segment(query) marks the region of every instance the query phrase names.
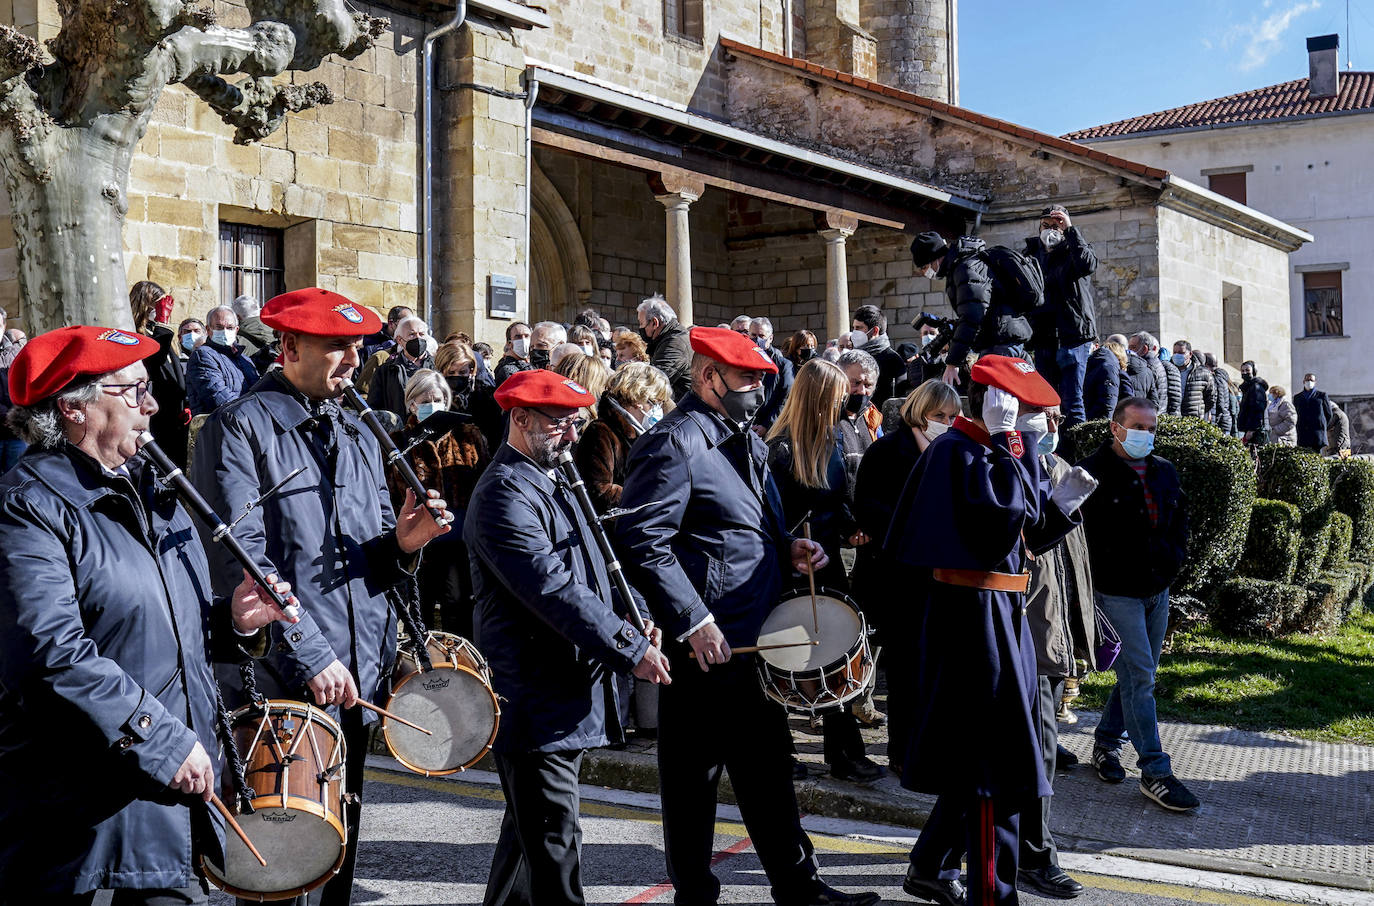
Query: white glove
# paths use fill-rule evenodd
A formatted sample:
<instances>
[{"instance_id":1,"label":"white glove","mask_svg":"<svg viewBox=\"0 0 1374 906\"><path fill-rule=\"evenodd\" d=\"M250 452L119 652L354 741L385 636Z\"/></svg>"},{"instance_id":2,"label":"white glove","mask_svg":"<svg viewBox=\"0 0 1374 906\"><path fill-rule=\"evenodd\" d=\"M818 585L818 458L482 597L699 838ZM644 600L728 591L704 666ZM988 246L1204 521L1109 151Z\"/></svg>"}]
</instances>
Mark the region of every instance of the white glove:
<instances>
[{"instance_id":1,"label":"white glove","mask_svg":"<svg viewBox=\"0 0 1374 906\"><path fill-rule=\"evenodd\" d=\"M982 418L990 436L1015 430L1019 408L1018 399L1013 395L997 387L988 386L983 407Z\"/></svg>"},{"instance_id":2,"label":"white glove","mask_svg":"<svg viewBox=\"0 0 1374 906\"><path fill-rule=\"evenodd\" d=\"M1098 486L1100 482L1082 466L1073 466L1053 489L1050 495L1050 500L1063 514L1067 516L1078 510Z\"/></svg>"},{"instance_id":3,"label":"white glove","mask_svg":"<svg viewBox=\"0 0 1374 906\"><path fill-rule=\"evenodd\" d=\"M1041 411L1031 414L1025 414L1019 415L1016 421L1016 430L1023 433L1032 433L1043 436L1048 433L1048 418L1045 412Z\"/></svg>"}]
</instances>

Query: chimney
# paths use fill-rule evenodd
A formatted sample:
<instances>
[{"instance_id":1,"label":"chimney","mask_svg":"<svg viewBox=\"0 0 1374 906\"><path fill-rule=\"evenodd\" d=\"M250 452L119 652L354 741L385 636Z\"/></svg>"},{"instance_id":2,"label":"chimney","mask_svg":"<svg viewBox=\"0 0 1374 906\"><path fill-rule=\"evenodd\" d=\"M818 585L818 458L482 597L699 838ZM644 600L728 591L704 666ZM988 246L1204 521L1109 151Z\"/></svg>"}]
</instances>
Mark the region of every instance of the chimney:
<instances>
[{"instance_id":1,"label":"chimney","mask_svg":"<svg viewBox=\"0 0 1374 906\"><path fill-rule=\"evenodd\" d=\"M1337 34L1307 38L1307 47L1309 59L1309 98L1316 99L1334 97L1338 94L1339 82L1339 71L1338 60L1339 38Z\"/></svg>"}]
</instances>

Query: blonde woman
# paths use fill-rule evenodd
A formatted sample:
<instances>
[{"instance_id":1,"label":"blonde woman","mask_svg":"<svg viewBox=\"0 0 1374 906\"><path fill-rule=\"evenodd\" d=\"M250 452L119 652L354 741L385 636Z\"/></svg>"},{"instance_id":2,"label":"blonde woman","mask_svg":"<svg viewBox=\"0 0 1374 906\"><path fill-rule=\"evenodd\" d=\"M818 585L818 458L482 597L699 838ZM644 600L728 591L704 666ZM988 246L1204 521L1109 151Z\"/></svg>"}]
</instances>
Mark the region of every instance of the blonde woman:
<instances>
[{"instance_id":1,"label":"blonde woman","mask_svg":"<svg viewBox=\"0 0 1374 906\"><path fill-rule=\"evenodd\" d=\"M593 502L599 512L618 505L627 468L628 452L634 441L654 426L671 406L671 388L664 374L646 362L629 362L616 371L598 404L598 417L588 424L574 450L577 466L586 483Z\"/></svg>"},{"instance_id":2,"label":"blonde woman","mask_svg":"<svg viewBox=\"0 0 1374 906\"><path fill-rule=\"evenodd\" d=\"M779 417L767 434L768 462L781 496L785 524L790 527L809 517L812 540L820 543L829 556L829 563L816 576L817 584L844 593L850 588L840 555L843 545L860 546L869 540L857 528L850 507L845 463L836 431L850 390L850 380L838 366L815 358L800 368ZM824 756L834 778L866 783L880 778L883 770L867 757L856 717L848 710L826 715L823 720Z\"/></svg>"},{"instance_id":3,"label":"blonde woman","mask_svg":"<svg viewBox=\"0 0 1374 906\"><path fill-rule=\"evenodd\" d=\"M611 371L598 356L581 354L579 349L577 354L566 355L551 369L557 373L578 383L594 396L599 399L609 385L612 375ZM597 406L587 407L589 417L594 418L598 416Z\"/></svg>"}]
</instances>

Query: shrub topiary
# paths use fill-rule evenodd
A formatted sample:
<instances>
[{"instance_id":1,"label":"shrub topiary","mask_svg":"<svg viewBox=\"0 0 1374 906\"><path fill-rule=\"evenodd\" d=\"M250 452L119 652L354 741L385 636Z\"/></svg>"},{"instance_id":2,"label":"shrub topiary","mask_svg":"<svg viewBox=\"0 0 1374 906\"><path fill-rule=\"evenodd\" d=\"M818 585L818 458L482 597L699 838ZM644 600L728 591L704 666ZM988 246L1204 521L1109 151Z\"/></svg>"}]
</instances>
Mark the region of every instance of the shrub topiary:
<instances>
[{"instance_id":1,"label":"shrub topiary","mask_svg":"<svg viewBox=\"0 0 1374 906\"><path fill-rule=\"evenodd\" d=\"M1218 585L1232 576L1244 550L1249 513L1256 496L1256 481L1250 457L1239 440L1224 434L1214 426L1196 418L1162 416L1158 419L1155 452L1175 465L1187 500L1190 535L1188 558L1173 587L1178 593L1197 597L1209 604ZM1095 451L1111 436L1107 419L1081 423L1068 432L1072 447L1079 458Z\"/></svg>"},{"instance_id":2,"label":"shrub topiary","mask_svg":"<svg viewBox=\"0 0 1374 906\"><path fill-rule=\"evenodd\" d=\"M1301 586L1250 578L1238 578L1221 583L1210 611L1211 622L1214 628L1226 634L1249 637L1273 638L1287 630L1307 607L1308 591Z\"/></svg>"},{"instance_id":3,"label":"shrub topiary","mask_svg":"<svg viewBox=\"0 0 1374 906\"><path fill-rule=\"evenodd\" d=\"M1324 564L1324 569L1331 570L1345 568L1350 551L1353 526L1352 520L1344 513L1335 510L1331 515L1330 528L1330 542Z\"/></svg>"},{"instance_id":4,"label":"shrub topiary","mask_svg":"<svg viewBox=\"0 0 1374 906\"><path fill-rule=\"evenodd\" d=\"M1304 449L1279 445L1266 445L1259 449L1259 492L1264 498L1289 502L1297 506L1302 513L1304 534L1312 535L1326 525L1331 502L1327 462L1317 454Z\"/></svg>"},{"instance_id":5,"label":"shrub topiary","mask_svg":"<svg viewBox=\"0 0 1374 906\"><path fill-rule=\"evenodd\" d=\"M1333 571L1346 575L1351 583L1349 592L1343 602L1341 621L1345 622L1353 615L1360 606L1366 589L1366 584L1369 573L1369 565L1356 561L1350 561Z\"/></svg>"},{"instance_id":6,"label":"shrub topiary","mask_svg":"<svg viewBox=\"0 0 1374 906\"><path fill-rule=\"evenodd\" d=\"M1240 576L1279 582L1290 582L1293 577L1301 541L1301 511L1289 502L1257 499L1251 509L1250 520L1243 557L1237 570Z\"/></svg>"},{"instance_id":7,"label":"shrub topiary","mask_svg":"<svg viewBox=\"0 0 1374 906\"><path fill-rule=\"evenodd\" d=\"M1313 581L1321 574L1331 542L1331 533L1330 515L1326 514L1328 521L1316 530L1304 533L1299 546L1292 583L1304 585Z\"/></svg>"},{"instance_id":8,"label":"shrub topiary","mask_svg":"<svg viewBox=\"0 0 1374 906\"><path fill-rule=\"evenodd\" d=\"M1351 558L1369 560L1374 559L1374 461L1353 459L1331 460L1329 466L1332 501L1335 508L1352 519L1352 537Z\"/></svg>"},{"instance_id":9,"label":"shrub topiary","mask_svg":"<svg viewBox=\"0 0 1374 906\"><path fill-rule=\"evenodd\" d=\"M1292 628L1296 631L1311 633L1324 633L1332 631L1339 627L1345 613L1345 602L1351 593L1352 576L1345 572L1329 572L1306 584L1307 598L1306 604Z\"/></svg>"}]
</instances>

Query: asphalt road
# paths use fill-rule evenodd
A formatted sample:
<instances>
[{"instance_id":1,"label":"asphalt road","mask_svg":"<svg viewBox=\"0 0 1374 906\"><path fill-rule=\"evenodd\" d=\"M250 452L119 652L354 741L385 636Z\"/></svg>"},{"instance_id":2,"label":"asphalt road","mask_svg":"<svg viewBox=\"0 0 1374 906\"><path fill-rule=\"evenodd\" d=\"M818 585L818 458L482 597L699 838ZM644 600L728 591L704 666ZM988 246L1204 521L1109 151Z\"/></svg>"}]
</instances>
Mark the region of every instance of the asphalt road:
<instances>
[{"instance_id":1,"label":"asphalt road","mask_svg":"<svg viewBox=\"0 0 1374 906\"><path fill-rule=\"evenodd\" d=\"M480 904L503 807L502 794L489 775L431 779L371 769L365 791L363 835L352 903L358 904ZM650 797L594 789L585 791L582 809L584 834L583 877L589 904L672 903L672 889L666 882L659 815ZM1340 904L1359 901L1326 900L1307 892L1287 898L1272 898L1226 888L1226 882L1209 882L1200 871L1184 874L1135 862L1122 870L1135 876L1073 872L1089 889L1074 902L1084 905L1157 906L1175 903L1200 903L1227 906L1299 902ZM875 828L818 820L812 822L812 837L826 880L847 890L878 890L886 903L913 903L900 887L910 843L899 839L883 839ZM769 904L768 885L742 825L722 806L717 839L716 871L724 886L723 903ZM1093 858L1065 854L1065 866L1090 864ZM1021 901L1031 905L1058 902L1023 893ZM218 906L233 902L219 893L211 899Z\"/></svg>"}]
</instances>

